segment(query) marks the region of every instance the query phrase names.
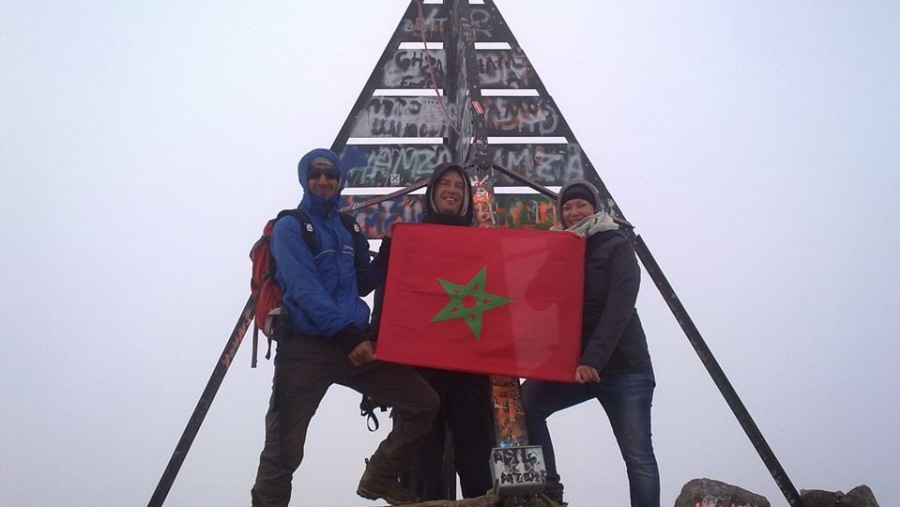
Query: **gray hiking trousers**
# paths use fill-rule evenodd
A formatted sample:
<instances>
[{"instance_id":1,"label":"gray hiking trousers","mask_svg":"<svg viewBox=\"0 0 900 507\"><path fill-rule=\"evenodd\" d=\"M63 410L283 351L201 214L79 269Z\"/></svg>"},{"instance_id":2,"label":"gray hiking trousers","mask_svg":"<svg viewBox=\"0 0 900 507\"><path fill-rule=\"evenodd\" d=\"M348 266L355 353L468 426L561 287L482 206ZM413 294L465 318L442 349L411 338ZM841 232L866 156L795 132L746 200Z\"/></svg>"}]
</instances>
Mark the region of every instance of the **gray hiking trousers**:
<instances>
[{"instance_id":1,"label":"gray hiking trousers","mask_svg":"<svg viewBox=\"0 0 900 507\"><path fill-rule=\"evenodd\" d=\"M286 507L290 501L292 476L302 461L308 426L328 388L334 383L345 386L372 397L380 403L393 407L393 428L372 456L369 465L385 475L398 476L408 468L427 434L440 403L438 395L413 367L378 361L354 367L343 349L320 338L294 335L280 340L277 347L272 395L266 417L266 436L255 483L251 492L253 507ZM354 409L347 414L356 414Z\"/></svg>"}]
</instances>

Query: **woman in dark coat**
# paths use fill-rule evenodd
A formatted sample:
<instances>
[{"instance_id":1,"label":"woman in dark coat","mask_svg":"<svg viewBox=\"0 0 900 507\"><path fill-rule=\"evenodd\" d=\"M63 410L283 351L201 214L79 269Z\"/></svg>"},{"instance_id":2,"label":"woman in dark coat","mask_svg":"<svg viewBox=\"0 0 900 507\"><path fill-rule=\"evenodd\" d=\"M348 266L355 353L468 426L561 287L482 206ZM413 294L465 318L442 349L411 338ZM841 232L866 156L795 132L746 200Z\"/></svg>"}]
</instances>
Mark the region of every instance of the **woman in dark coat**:
<instances>
[{"instance_id":1,"label":"woman in dark coat","mask_svg":"<svg viewBox=\"0 0 900 507\"><path fill-rule=\"evenodd\" d=\"M547 418L556 412L592 399L598 400L607 414L625 463L630 486L631 506L636 507L659 507L660 497L659 473L651 438L651 407L655 380L647 343L635 306L640 280L640 271L634 251L628 239L602 207L597 189L585 180L572 180L562 187L556 205L563 228L586 238L584 297L581 356L570 384L531 379L523 382L522 391L529 442L543 447L547 476L545 494L556 502L563 503L563 488L557 469Z\"/></svg>"}]
</instances>

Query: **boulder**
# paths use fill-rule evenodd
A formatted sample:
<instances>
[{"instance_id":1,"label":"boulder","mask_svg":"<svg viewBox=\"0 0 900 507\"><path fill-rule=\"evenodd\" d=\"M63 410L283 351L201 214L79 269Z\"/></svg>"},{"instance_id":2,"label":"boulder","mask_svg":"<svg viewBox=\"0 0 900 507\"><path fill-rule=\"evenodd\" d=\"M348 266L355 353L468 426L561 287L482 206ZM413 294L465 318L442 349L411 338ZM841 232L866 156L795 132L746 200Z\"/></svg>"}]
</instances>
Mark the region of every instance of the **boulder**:
<instances>
[{"instance_id":1,"label":"boulder","mask_svg":"<svg viewBox=\"0 0 900 507\"><path fill-rule=\"evenodd\" d=\"M503 507L504 503L504 498L493 493L489 493L484 496L474 498L457 500L442 500L428 501L415 504L409 504L405 507ZM531 507L560 507L560 505L543 495L536 495L538 496L524 497L521 498L530 498ZM523 502L528 503L524 499Z\"/></svg>"},{"instance_id":2,"label":"boulder","mask_svg":"<svg viewBox=\"0 0 900 507\"><path fill-rule=\"evenodd\" d=\"M873 493L869 487L865 485L860 485L851 490L846 494L840 491L833 492L822 490L801 490L800 494L805 507L879 507Z\"/></svg>"},{"instance_id":3,"label":"boulder","mask_svg":"<svg viewBox=\"0 0 900 507\"><path fill-rule=\"evenodd\" d=\"M692 480L685 484L673 507L772 507L765 497L723 482L705 478ZM800 495L805 507L879 507L872 491L867 485L860 485L845 494L839 490L835 492L820 490L801 490ZM410 505L406 507L502 507L505 499L495 494L488 494L481 497L451 501L430 501ZM542 494L533 498L531 507L560 507L554 502L549 501Z\"/></svg>"},{"instance_id":4,"label":"boulder","mask_svg":"<svg viewBox=\"0 0 900 507\"><path fill-rule=\"evenodd\" d=\"M675 502L674 507L771 507L769 501L764 497L733 485L718 481L704 478L692 480L685 484Z\"/></svg>"}]
</instances>

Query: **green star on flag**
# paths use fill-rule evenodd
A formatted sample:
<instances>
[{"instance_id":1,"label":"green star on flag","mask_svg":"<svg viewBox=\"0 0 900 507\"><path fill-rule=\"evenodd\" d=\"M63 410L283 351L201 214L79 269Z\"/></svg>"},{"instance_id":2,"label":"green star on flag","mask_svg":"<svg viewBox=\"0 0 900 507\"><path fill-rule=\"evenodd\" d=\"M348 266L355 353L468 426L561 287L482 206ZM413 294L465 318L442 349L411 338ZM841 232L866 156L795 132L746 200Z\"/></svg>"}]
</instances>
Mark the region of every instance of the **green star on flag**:
<instances>
[{"instance_id":1,"label":"green star on flag","mask_svg":"<svg viewBox=\"0 0 900 507\"><path fill-rule=\"evenodd\" d=\"M472 332L477 340L479 340L482 326L482 320L484 312L512 302L513 299L484 292L487 265L486 265L465 285L460 285L439 278L438 281L450 297L449 303L437 314L431 319L432 323L458 318L462 318ZM474 306L468 307L464 303L474 301Z\"/></svg>"}]
</instances>

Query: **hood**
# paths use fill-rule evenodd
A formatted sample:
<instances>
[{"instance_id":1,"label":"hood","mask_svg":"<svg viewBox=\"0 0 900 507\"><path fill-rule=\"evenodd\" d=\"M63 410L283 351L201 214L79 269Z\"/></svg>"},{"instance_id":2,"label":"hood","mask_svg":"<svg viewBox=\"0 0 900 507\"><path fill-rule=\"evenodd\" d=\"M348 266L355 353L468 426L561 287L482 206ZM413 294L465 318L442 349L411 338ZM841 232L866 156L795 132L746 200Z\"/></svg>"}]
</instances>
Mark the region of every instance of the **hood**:
<instances>
[{"instance_id":1,"label":"hood","mask_svg":"<svg viewBox=\"0 0 900 507\"><path fill-rule=\"evenodd\" d=\"M474 222L474 217L472 201L472 185L468 174L461 166L451 163L444 163L435 167L430 180L426 188L425 198L426 202L424 214L424 222L428 223L448 225L457 225L472 226ZM433 198L434 188L436 184L445 172L451 170L455 170L461 174L464 184L463 204L459 215L451 215L439 213L434 204Z\"/></svg>"},{"instance_id":2,"label":"hood","mask_svg":"<svg viewBox=\"0 0 900 507\"><path fill-rule=\"evenodd\" d=\"M594 199L597 204L594 211L599 212L604 211L604 207L603 202L600 198L599 192L595 186L586 180L580 178L576 178L565 183L560 189L556 202L557 217L559 221L559 224L564 226L565 223L562 216L562 198L568 189L577 186L585 187L594 197ZM569 224L570 226L574 224Z\"/></svg>"},{"instance_id":3,"label":"hood","mask_svg":"<svg viewBox=\"0 0 900 507\"><path fill-rule=\"evenodd\" d=\"M347 171L339 156L329 149L319 148L310 151L303 156L298 163L298 178L303 191L303 196L300 203L300 208L319 210L324 213L333 210L337 209L341 193L347 180ZM341 174L337 193L326 200L310 192L308 186L308 176L309 170L312 160L318 157L323 157L328 159L337 167Z\"/></svg>"}]
</instances>

